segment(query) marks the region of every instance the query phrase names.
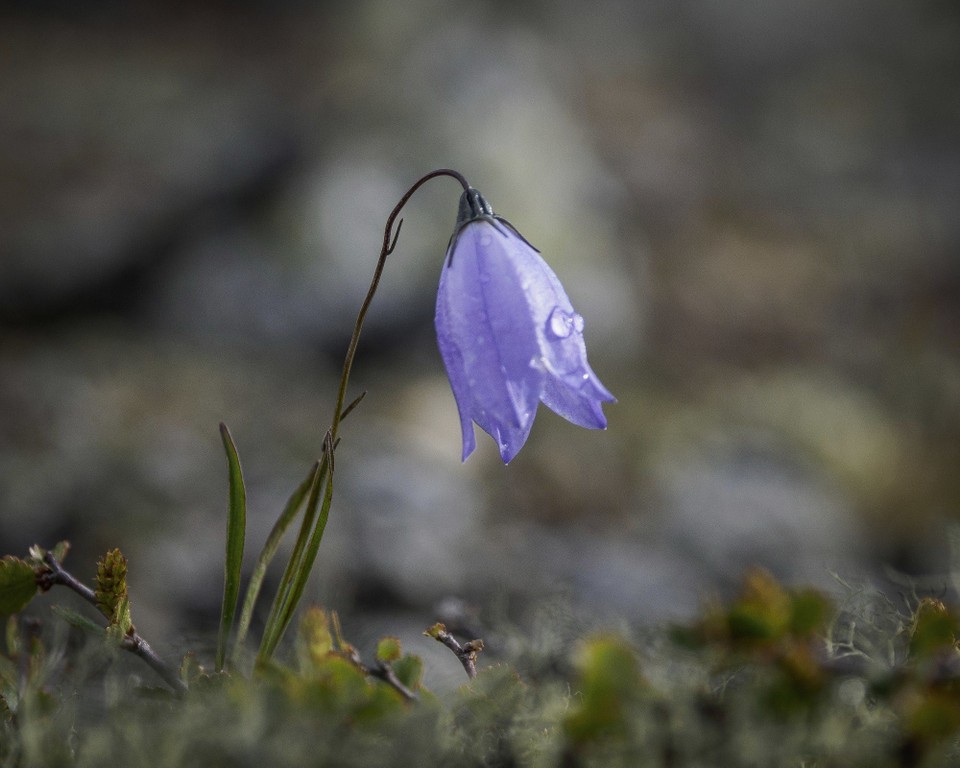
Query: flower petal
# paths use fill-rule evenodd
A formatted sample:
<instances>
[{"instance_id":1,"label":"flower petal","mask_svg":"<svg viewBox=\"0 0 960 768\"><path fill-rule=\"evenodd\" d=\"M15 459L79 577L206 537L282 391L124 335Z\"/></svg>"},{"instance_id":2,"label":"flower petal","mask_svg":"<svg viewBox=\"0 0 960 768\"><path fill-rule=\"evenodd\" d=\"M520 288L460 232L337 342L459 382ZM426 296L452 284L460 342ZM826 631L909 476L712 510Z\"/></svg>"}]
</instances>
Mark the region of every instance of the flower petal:
<instances>
[{"instance_id":1,"label":"flower petal","mask_svg":"<svg viewBox=\"0 0 960 768\"><path fill-rule=\"evenodd\" d=\"M589 428L606 428L606 422L599 402L612 402L616 400L603 385L588 364L583 332L584 320L575 310L555 273L536 251L523 240L517 238L511 242L511 255L526 291L531 317L537 331L540 362L548 373L541 399L552 410L577 425Z\"/></svg>"},{"instance_id":2,"label":"flower petal","mask_svg":"<svg viewBox=\"0 0 960 768\"><path fill-rule=\"evenodd\" d=\"M538 334L531 317L527 297L516 268L511 246L516 237L485 219L470 222L460 231L446 262L441 276L436 315L438 342L458 404L464 433L464 453L469 456L465 417L470 418L497 440L503 460L508 462L523 445L530 431L546 375L542 368L530 364L539 358Z\"/></svg>"},{"instance_id":3,"label":"flower petal","mask_svg":"<svg viewBox=\"0 0 960 768\"><path fill-rule=\"evenodd\" d=\"M546 379L542 402L560 416L581 427L593 429L605 429L608 424L600 403L615 401L612 397L596 397L590 381L585 382L584 388L578 391L570 386L564 381L551 376ZM589 375L596 379L591 370Z\"/></svg>"},{"instance_id":4,"label":"flower petal","mask_svg":"<svg viewBox=\"0 0 960 768\"><path fill-rule=\"evenodd\" d=\"M588 364L583 334L583 319L575 311L557 277L536 251L507 221L495 215L481 195L472 189L465 190L440 280L436 312L438 343L457 403L462 429L464 461L475 449L474 422L496 440L504 463L511 461L527 440L540 401L571 422L590 429L607 427L601 403L615 401Z\"/></svg>"},{"instance_id":5,"label":"flower petal","mask_svg":"<svg viewBox=\"0 0 960 768\"><path fill-rule=\"evenodd\" d=\"M441 290L438 296L435 321L438 344L458 410L462 433L462 461L466 461L476 447L472 415L472 403L466 370L463 358L452 337L448 324L446 301L440 300L443 293L443 281L441 277Z\"/></svg>"}]
</instances>

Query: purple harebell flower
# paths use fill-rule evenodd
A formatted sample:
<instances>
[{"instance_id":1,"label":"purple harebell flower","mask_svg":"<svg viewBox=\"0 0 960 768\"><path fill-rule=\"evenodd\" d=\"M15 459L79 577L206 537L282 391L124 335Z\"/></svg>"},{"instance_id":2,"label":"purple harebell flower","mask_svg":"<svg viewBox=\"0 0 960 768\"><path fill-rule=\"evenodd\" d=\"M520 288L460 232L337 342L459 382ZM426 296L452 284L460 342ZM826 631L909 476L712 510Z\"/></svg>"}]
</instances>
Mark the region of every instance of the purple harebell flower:
<instances>
[{"instance_id":1,"label":"purple harebell flower","mask_svg":"<svg viewBox=\"0 0 960 768\"><path fill-rule=\"evenodd\" d=\"M583 334L584 319L575 312L558 278L533 247L503 218L495 215L485 199L472 187L461 195L456 228L450 242L440 280L435 319L439 347L456 401L462 426L463 461L476 447L472 421L496 440L504 464L512 460L528 439L539 401L574 424L591 429L604 429L607 423L600 404L615 400L588 365Z\"/></svg>"}]
</instances>

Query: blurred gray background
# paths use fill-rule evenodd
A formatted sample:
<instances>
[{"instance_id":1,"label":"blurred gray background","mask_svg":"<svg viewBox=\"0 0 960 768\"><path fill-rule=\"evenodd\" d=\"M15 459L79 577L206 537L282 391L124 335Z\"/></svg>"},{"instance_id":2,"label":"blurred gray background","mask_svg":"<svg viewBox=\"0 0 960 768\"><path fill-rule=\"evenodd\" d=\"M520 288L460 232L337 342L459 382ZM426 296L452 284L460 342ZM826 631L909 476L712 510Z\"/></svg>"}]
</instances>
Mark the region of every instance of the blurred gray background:
<instances>
[{"instance_id":1,"label":"blurred gray background","mask_svg":"<svg viewBox=\"0 0 960 768\"><path fill-rule=\"evenodd\" d=\"M650 623L685 616L756 563L789 580L831 587L831 572L943 574L949 565L945 532L960 506L960 9L944 0L526 2L141 3L6 2L0 12L0 550L6 554L69 537L73 571L90 578L98 554L116 545L129 557L134 621L156 645L211 633L219 615L227 484L217 422L231 426L246 471L251 561L289 493L318 456L350 330L375 262L386 215L409 184L433 167L456 167L544 253L584 317L591 364L616 397L605 433L580 430L542 408L525 450L505 469L490 438L461 466L459 425L433 335L434 294L460 191L452 180L435 180L414 198L365 331L350 391L370 394L343 427L334 506L309 597L343 612L348 634L417 632L436 619L492 610L517 621L551 599L599 621Z\"/></svg>"}]
</instances>

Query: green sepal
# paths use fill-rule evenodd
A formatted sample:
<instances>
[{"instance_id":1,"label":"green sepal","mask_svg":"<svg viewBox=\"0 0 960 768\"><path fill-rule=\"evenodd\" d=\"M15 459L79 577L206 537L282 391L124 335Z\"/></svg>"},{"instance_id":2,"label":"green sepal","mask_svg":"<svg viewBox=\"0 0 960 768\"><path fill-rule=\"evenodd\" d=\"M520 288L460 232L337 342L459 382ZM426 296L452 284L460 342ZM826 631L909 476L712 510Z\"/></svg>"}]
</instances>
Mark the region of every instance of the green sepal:
<instances>
[{"instance_id":1,"label":"green sepal","mask_svg":"<svg viewBox=\"0 0 960 768\"><path fill-rule=\"evenodd\" d=\"M37 592L36 574L34 569L28 562L12 556L5 556L0 561L0 615L18 613L27 605Z\"/></svg>"}]
</instances>

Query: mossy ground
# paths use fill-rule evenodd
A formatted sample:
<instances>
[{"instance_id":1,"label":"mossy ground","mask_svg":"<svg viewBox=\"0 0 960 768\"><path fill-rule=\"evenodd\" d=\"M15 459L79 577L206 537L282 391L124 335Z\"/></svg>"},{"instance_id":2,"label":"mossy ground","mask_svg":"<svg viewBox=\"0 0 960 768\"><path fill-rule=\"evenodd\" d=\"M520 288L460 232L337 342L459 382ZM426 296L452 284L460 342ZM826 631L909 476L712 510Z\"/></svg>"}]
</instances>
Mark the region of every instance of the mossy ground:
<instances>
[{"instance_id":1,"label":"mossy ground","mask_svg":"<svg viewBox=\"0 0 960 768\"><path fill-rule=\"evenodd\" d=\"M183 697L142 684L135 660L95 639L78 641L77 630L54 620L45 628L19 617L12 618L0 667L3 687L0 733L1 766L298 766L445 765L468 766L950 766L960 759L960 686L958 680L957 615L936 599L922 598L903 610L871 591L854 589L839 607L812 590L788 590L763 571L749 572L740 595L729 603L707 605L695 622L633 634L590 634L546 660L529 643L512 663L480 664L480 674L455 690L436 694L421 687L422 663L389 640L382 660L418 698L412 702L359 665L353 648L330 634L324 613L307 611L289 664L274 664L254 674L209 674L189 658L182 670L191 687Z\"/></svg>"}]
</instances>

